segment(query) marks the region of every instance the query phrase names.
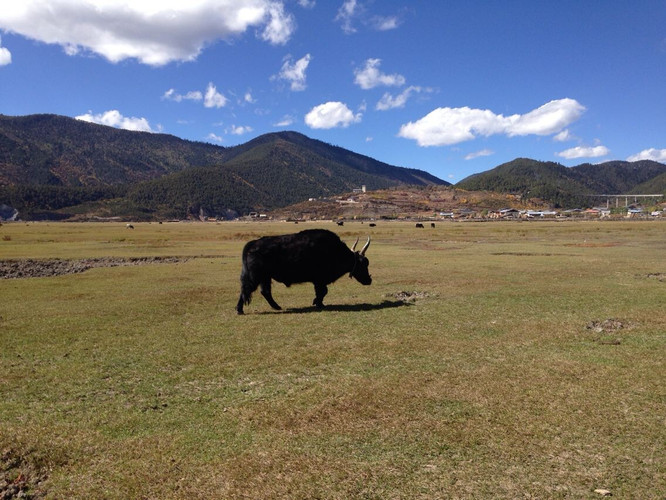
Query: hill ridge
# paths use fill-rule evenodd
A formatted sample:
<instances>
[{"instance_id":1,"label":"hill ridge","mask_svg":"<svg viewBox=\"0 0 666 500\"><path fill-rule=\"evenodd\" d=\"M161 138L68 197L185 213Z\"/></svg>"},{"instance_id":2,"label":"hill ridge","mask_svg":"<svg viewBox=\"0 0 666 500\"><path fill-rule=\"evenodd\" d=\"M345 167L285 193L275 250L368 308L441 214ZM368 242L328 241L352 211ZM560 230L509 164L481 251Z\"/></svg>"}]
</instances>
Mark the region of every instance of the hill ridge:
<instances>
[{"instance_id":1,"label":"hill ridge","mask_svg":"<svg viewBox=\"0 0 666 500\"><path fill-rule=\"evenodd\" d=\"M226 147L181 139L173 135L121 130L57 115L41 114L16 117L0 115L0 203L16 207L24 213L59 210L81 204L121 197L135 210L152 213L156 211L182 217L205 209L224 214L276 208L311 198L341 193L363 185L372 190L404 184L419 185L451 185L424 171L393 166L354 152L313 139L294 131L282 131L262 135L238 146Z\"/></svg>"},{"instance_id":2,"label":"hill ridge","mask_svg":"<svg viewBox=\"0 0 666 500\"><path fill-rule=\"evenodd\" d=\"M474 191L481 190L518 194L522 196L540 198L562 207L579 205L587 195L616 194L639 194L636 189L653 191L645 194L665 194L666 165L648 160L634 162L622 161L612 161L595 164L585 163L571 168L555 162L533 160L528 158L517 158L487 171L472 175L457 183L455 187Z\"/></svg>"}]
</instances>

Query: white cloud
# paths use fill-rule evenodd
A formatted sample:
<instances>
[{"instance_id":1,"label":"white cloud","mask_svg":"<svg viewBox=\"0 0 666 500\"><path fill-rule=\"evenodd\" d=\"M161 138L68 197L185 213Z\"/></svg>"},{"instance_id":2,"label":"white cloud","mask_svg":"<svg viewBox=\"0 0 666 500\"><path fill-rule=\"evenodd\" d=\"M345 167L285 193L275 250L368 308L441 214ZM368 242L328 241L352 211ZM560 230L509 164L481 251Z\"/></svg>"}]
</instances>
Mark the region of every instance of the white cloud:
<instances>
[{"instance_id":1,"label":"white cloud","mask_svg":"<svg viewBox=\"0 0 666 500\"><path fill-rule=\"evenodd\" d=\"M301 7L306 8L312 8L314 7L316 3L315 0L298 0L298 3Z\"/></svg>"},{"instance_id":2,"label":"white cloud","mask_svg":"<svg viewBox=\"0 0 666 500\"><path fill-rule=\"evenodd\" d=\"M355 17L359 11L359 6L356 0L345 0L343 4L338 11L336 16L335 21L340 21L342 26L343 31L349 35L357 31L353 26L353 21Z\"/></svg>"},{"instance_id":3,"label":"white cloud","mask_svg":"<svg viewBox=\"0 0 666 500\"><path fill-rule=\"evenodd\" d=\"M133 131L138 131L153 132L147 118L125 117L117 110L110 110L100 114L93 114L89 112L83 115L75 116L76 119L84 121Z\"/></svg>"},{"instance_id":4,"label":"white cloud","mask_svg":"<svg viewBox=\"0 0 666 500\"><path fill-rule=\"evenodd\" d=\"M519 136L536 134L537 135L549 135L559 132L573 122L579 119L585 109L583 106L573 99L563 99L559 100L554 100L524 115L514 115L507 118L511 123L509 127L509 136L517 135Z\"/></svg>"},{"instance_id":5,"label":"white cloud","mask_svg":"<svg viewBox=\"0 0 666 500\"><path fill-rule=\"evenodd\" d=\"M247 91L244 95L243 100L245 103L253 104L257 102L255 98L253 98L251 91Z\"/></svg>"},{"instance_id":6,"label":"white cloud","mask_svg":"<svg viewBox=\"0 0 666 500\"><path fill-rule=\"evenodd\" d=\"M353 123L361 122L362 113L354 114L346 105L340 102L327 102L327 103L316 106L305 116L305 123L310 127L314 129L328 129L338 127L346 127Z\"/></svg>"},{"instance_id":7,"label":"white cloud","mask_svg":"<svg viewBox=\"0 0 666 500\"><path fill-rule=\"evenodd\" d=\"M666 149L659 149L651 148L642 151L639 153L631 156L627 158L627 161L634 162L634 161L647 160L658 161L656 162L666 163Z\"/></svg>"},{"instance_id":8,"label":"white cloud","mask_svg":"<svg viewBox=\"0 0 666 500\"><path fill-rule=\"evenodd\" d=\"M306 71L312 58L309 53L302 58L292 63L292 58L288 55L284 62L280 72L275 78L286 80L290 82L290 87L292 91L302 91L306 89Z\"/></svg>"},{"instance_id":9,"label":"white cloud","mask_svg":"<svg viewBox=\"0 0 666 500\"><path fill-rule=\"evenodd\" d=\"M220 136L219 136L213 133L209 133L207 137L206 138L207 140L218 143L221 143L225 140Z\"/></svg>"},{"instance_id":10,"label":"white cloud","mask_svg":"<svg viewBox=\"0 0 666 500\"><path fill-rule=\"evenodd\" d=\"M223 107L227 104L228 100L224 95L217 91L216 87L211 81L207 87L205 93L197 90L188 92L185 94L181 94L172 88L167 91L163 94L162 99L177 102L181 102L185 100L196 101L203 101L203 105L207 108L219 108ZM244 98L246 102L253 102L251 100L251 96L248 92ZM248 95L250 100L248 101Z\"/></svg>"},{"instance_id":11,"label":"white cloud","mask_svg":"<svg viewBox=\"0 0 666 500\"><path fill-rule=\"evenodd\" d=\"M358 68L354 71L355 77L355 83L363 89L370 89L379 86L402 86L405 82L405 78L399 74L388 75L380 72L379 67L381 63L381 59L371 58L366 60L364 68Z\"/></svg>"},{"instance_id":12,"label":"white cloud","mask_svg":"<svg viewBox=\"0 0 666 500\"><path fill-rule=\"evenodd\" d=\"M474 139L478 134L487 136L502 132L502 122L504 118L495 114L488 110L472 109L467 107L461 108L450 108L437 108L419 120L402 125L398 135L402 137L416 140L420 146L435 146L450 145Z\"/></svg>"},{"instance_id":13,"label":"white cloud","mask_svg":"<svg viewBox=\"0 0 666 500\"><path fill-rule=\"evenodd\" d=\"M206 46L220 39L229 39L242 34L251 28L257 29L260 38L272 44L285 44L295 29L294 17L285 12L283 1L273 0L194 0L187 2L176 0L151 1L117 0L22 0L15 2L4 2L0 11L0 29L46 43L61 45L67 54L74 55L87 51L100 55L115 63L131 57L151 66L160 66L173 61L193 61Z\"/></svg>"},{"instance_id":14,"label":"white cloud","mask_svg":"<svg viewBox=\"0 0 666 500\"><path fill-rule=\"evenodd\" d=\"M580 146L568 149L556 154L559 156L567 159L586 158L595 158L607 155L610 151L607 147L601 145L597 146L589 147Z\"/></svg>"},{"instance_id":15,"label":"white cloud","mask_svg":"<svg viewBox=\"0 0 666 500\"><path fill-rule=\"evenodd\" d=\"M293 117L289 115L285 115L282 119L273 125L275 127L285 127L289 126L293 124L295 120L294 117Z\"/></svg>"},{"instance_id":16,"label":"white cloud","mask_svg":"<svg viewBox=\"0 0 666 500\"><path fill-rule=\"evenodd\" d=\"M565 142L578 139L567 129L565 129L560 132L553 137L553 140L557 142Z\"/></svg>"},{"instance_id":17,"label":"white cloud","mask_svg":"<svg viewBox=\"0 0 666 500\"><path fill-rule=\"evenodd\" d=\"M11 52L7 49L3 47L2 46L2 41L0 36L0 66L8 65L12 63Z\"/></svg>"},{"instance_id":18,"label":"white cloud","mask_svg":"<svg viewBox=\"0 0 666 500\"><path fill-rule=\"evenodd\" d=\"M345 0L338 11L334 21L340 22L343 32L350 35L357 32L356 25L361 25L377 31L388 31L398 28L403 22L402 15L370 15L365 5L361 2L357 0ZM376 4L380 2L365 2L365 4Z\"/></svg>"},{"instance_id":19,"label":"white cloud","mask_svg":"<svg viewBox=\"0 0 666 500\"><path fill-rule=\"evenodd\" d=\"M3 47L0 47L0 66L9 65L12 61L11 56L11 52L7 49Z\"/></svg>"},{"instance_id":20,"label":"white cloud","mask_svg":"<svg viewBox=\"0 0 666 500\"><path fill-rule=\"evenodd\" d=\"M233 135L242 135L253 131L253 128L250 126L241 126L231 125L231 127L225 131Z\"/></svg>"},{"instance_id":21,"label":"white cloud","mask_svg":"<svg viewBox=\"0 0 666 500\"><path fill-rule=\"evenodd\" d=\"M385 93L376 106L376 110L380 110L384 111L396 108L403 108L412 93L427 92L431 92L431 89L424 88L417 86L409 86L399 94L394 97L394 96L389 93Z\"/></svg>"},{"instance_id":22,"label":"white cloud","mask_svg":"<svg viewBox=\"0 0 666 500\"><path fill-rule=\"evenodd\" d=\"M420 146L437 146L450 145L474 139L479 136L489 136L503 133L508 136L541 135L548 135L557 133L579 118L585 109L581 104L571 98L552 101L524 115L513 115L506 117L488 110L474 109L468 107L456 108L437 108L419 120L402 125L398 134L402 138L415 139Z\"/></svg>"},{"instance_id":23,"label":"white cloud","mask_svg":"<svg viewBox=\"0 0 666 500\"><path fill-rule=\"evenodd\" d=\"M276 45L284 45L289 39L295 28L295 22L292 16L285 13L283 4L275 1L266 2L267 6L267 12L264 17L268 18L265 28L261 35L262 39ZM231 4L235 3L232 0Z\"/></svg>"},{"instance_id":24,"label":"white cloud","mask_svg":"<svg viewBox=\"0 0 666 500\"><path fill-rule=\"evenodd\" d=\"M391 16L387 17L379 16L375 16L371 21L372 25L376 30L381 31L386 31L398 28L400 24L400 19L396 16Z\"/></svg>"},{"instance_id":25,"label":"white cloud","mask_svg":"<svg viewBox=\"0 0 666 500\"><path fill-rule=\"evenodd\" d=\"M198 91L190 91L185 94L180 94L174 89L172 88L166 91L162 97L163 99L177 102L181 102L185 100L201 101L203 98L202 92Z\"/></svg>"},{"instance_id":26,"label":"white cloud","mask_svg":"<svg viewBox=\"0 0 666 500\"><path fill-rule=\"evenodd\" d=\"M227 98L217 91L216 87L213 83L209 83L204 97L204 106L207 108L220 108L225 106L227 102Z\"/></svg>"},{"instance_id":27,"label":"white cloud","mask_svg":"<svg viewBox=\"0 0 666 500\"><path fill-rule=\"evenodd\" d=\"M465 156L464 160L470 160L481 157L490 156L494 154L494 151L488 149L484 149L479 151L471 153Z\"/></svg>"}]
</instances>

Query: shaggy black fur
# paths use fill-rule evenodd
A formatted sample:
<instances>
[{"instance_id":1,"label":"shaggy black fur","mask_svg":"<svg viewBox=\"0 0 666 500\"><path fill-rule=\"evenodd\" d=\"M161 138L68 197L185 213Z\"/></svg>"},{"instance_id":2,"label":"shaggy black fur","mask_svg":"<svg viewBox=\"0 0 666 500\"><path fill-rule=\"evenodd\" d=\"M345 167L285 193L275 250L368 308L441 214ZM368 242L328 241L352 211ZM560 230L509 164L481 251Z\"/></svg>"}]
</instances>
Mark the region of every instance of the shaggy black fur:
<instances>
[{"instance_id":1,"label":"shaggy black fur","mask_svg":"<svg viewBox=\"0 0 666 500\"><path fill-rule=\"evenodd\" d=\"M340 239L338 235L330 231L321 229L312 229L293 234L274 236L268 236L248 242L242 252L241 292L236 308L238 314L243 314L243 307L250 303L252 293L260 286L261 293L273 309L280 310L280 306L274 300L271 293L271 281L275 280L289 286L295 283L312 282L315 288L315 298L312 305L323 308L323 299L328 291L327 286L347 273L364 285L370 285L372 280L368 270L369 261L364 255L369 243L369 239L362 251L353 251L356 244L350 249Z\"/></svg>"}]
</instances>

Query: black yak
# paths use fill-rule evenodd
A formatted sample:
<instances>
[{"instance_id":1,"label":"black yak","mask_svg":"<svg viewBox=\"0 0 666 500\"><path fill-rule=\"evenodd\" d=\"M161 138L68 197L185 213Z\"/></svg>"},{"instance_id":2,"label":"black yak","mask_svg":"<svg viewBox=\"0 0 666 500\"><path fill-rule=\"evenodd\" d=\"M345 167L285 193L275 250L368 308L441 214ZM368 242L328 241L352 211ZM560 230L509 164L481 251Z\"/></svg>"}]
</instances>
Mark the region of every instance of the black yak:
<instances>
[{"instance_id":1,"label":"black yak","mask_svg":"<svg viewBox=\"0 0 666 500\"><path fill-rule=\"evenodd\" d=\"M330 231L321 229L309 229L298 233L276 236L267 236L248 242L242 251L241 292L236 308L238 314L243 314L243 307L250 303L252 293L260 286L261 293L273 309L282 309L274 300L271 293L271 280L284 283L288 288L291 284L309 282L314 283L315 295L312 305L323 309L323 299L328 291L327 286L347 273L364 285L371 285L372 279L368 271L369 262L365 255L370 243L369 237L361 251L355 251L358 238L350 250L341 240L338 235Z\"/></svg>"}]
</instances>

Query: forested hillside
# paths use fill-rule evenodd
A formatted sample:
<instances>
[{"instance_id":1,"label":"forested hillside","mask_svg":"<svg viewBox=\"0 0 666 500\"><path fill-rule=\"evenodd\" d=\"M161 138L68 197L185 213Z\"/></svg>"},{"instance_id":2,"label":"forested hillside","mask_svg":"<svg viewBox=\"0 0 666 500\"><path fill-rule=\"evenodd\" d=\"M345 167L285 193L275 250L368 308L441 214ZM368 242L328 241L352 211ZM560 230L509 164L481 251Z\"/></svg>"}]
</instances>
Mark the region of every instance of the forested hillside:
<instances>
[{"instance_id":1,"label":"forested hillside","mask_svg":"<svg viewBox=\"0 0 666 500\"><path fill-rule=\"evenodd\" d=\"M582 164L571 169L574 176L578 176L582 183L597 194L609 194L632 193L638 188L637 194L648 194L663 193L663 187L658 189L657 184L653 184L657 177L666 173L666 165L654 161L645 160L636 162L616 161L611 161L599 164Z\"/></svg>"},{"instance_id":2,"label":"forested hillside","mask_svg":"<svg viewBox=\"0 0 666 500\"><path fill-rule=\"evenodd\" d=\"M72 214L103 211L105 216L164 217L183 217L202 212L215 216L276 208L312 198L342 193L364 185L369 189L380 189L403 184L416 185L449 185L425 171L392 166L362 155L292 132L266 134L239 146L226 148L209 144L183 140L170 135L126 131L54 115L35 115L23 117L0 116L0 203L16 208L23 218L65 218Z\"/></svg>"},{"instance_id":3,"label":"forested hillside","mask_svg":"<svg viewBox=\"0 0 666 500\"><path fill-rule=\"evenodd\" d=\"M150 219L198 216L228 217L283 207L314 198L326 197L348 192L363 185L370 190L384 189L402 185L424 186L450 184L422 170L393 166L291 131L266 134L232 148L180 139L171 135L126 131L55 115L37 115L14 117L0 115L0 206L5 214L18 210L21 218L28 219L96 216ZM625 162L619 161L566 167L558 163L519 158L488 171L470 176L455 185L459 189L513 194L524 200L537 199L557 207L571 208L589 205L593 194L666 194L666 165L652 161Z\"/></svg>"},{"instance_id":4,"label":"forested hillside","mask_svg":"<svg viewBox=\"0 0 666 500\"><path fill-rule=\"evenodd\" d=\"M456 187L469 190L485 190L517 194L531 198L539 198L547 201L558 207L584 206L589 194L665 194L663 175L666 173L666 165L652 161L642 161L634 162L614 161L594 165L586 164L574 167L566 167L558 163L519 158L488 171L473 175L457 183Z\"/></svg>"},{"instance_id":5,"label":"forested hillside","mask_svg":"<svg viewBox=\"0 0 666 500\"><path fill-rule=\"evenodd\" d=\"M96 186L139 182L198 166L209 166L223 163L228 156L228 149L205 143L186 141L170 135L122 130L55 115L32 115L21 117L0 116L0 185Z\"/></svg>"}]
</instances>

